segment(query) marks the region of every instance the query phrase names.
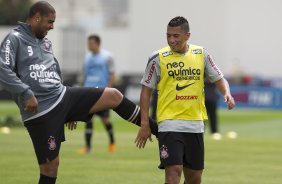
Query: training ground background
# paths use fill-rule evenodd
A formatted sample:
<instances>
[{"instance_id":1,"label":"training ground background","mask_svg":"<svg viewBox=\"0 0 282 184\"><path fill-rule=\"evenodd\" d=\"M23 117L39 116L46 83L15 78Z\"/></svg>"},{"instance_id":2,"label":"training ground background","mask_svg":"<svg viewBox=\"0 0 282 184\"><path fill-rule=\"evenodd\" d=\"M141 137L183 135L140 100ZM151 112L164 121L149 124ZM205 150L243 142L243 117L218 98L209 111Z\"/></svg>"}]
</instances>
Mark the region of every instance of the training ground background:
<instances>
[{"instance_id":1,"label":"training ground background","mask_svg":"<svg viewBox=\"0 0 282 184\"><path fill-rule=\"evenodd\" d=\"M223 138L219 141L213 140L209 132L208 125L206 125L205 140L205 168L203 176L203 184L275 184L282 183L282 115L281 111L262 110L250 109L239 109L231 111L220 109L219 113L220 121L219 125ZM87 155L78 155L77 151L84 143L83 137L84 123L80 123L78 129L73 131L66 130L66 135L67 141L62 144L60 156L60 165L57 183L78 184L102 184L106 183L113 184L149 184L164 183L164 172L157 168L159 161L157 143L155 137L153 143L148 142L144 150L140 150L135 147L134 142L138 128L124 121L113 112L111 118L114 124L117 147L117 152L113 154L107 153L108 138L100 121L96 121L93 142L93 152ZM39 175L37 163L30 138L24 127L12 127L10 134L4 134L0 133L0 184L12 184L17 183L26 184L37 183ZM13 102L0 102L0 119L6 116L12 116L19 119L17 108ZM238 135L237 139L230 139L225 135L229 131L236 131Z\"/></svg>"}]
</instances>

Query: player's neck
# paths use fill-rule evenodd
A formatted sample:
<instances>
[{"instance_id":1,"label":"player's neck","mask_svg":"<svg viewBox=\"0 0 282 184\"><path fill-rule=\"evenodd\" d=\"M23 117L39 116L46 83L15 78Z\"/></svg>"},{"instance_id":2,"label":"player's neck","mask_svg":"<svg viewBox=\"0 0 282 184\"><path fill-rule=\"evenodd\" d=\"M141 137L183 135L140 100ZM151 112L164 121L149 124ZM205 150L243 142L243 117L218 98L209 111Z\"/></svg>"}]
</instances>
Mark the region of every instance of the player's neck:
<instances>
[{"instance_id":1,"label":"player's neck","mask_svg":"<svg viewBox=\"0 0 282 184\"><path fill-rule=\"evenodd\" d=\"M92 54L94 54L95 55L100 53L100 49L96 50L92 50Z\"/></svg>"},{"instance_id":2,"label":"player's neck","mask_svg":"<svg viewBox=\"0 0 282 184\"><path fill-rule=\"evenodd\" d=\"M34 20L30 18L28 18L25 23L31 26L31 32L33 37L36 38L34 27L34 23L33 25Z\"/></svg>"},{"instance_id":3,"label":"player's neck","mask_svg":"<svg viewBox=\"0 0 282 184\"><path fill-rule=\"evenodd\" d=\"M185 44L185 45L182 49L177 52L178 53L182 55L186 53L187 52L189 48L187 44Z\"/></svg>"}]
</instances>

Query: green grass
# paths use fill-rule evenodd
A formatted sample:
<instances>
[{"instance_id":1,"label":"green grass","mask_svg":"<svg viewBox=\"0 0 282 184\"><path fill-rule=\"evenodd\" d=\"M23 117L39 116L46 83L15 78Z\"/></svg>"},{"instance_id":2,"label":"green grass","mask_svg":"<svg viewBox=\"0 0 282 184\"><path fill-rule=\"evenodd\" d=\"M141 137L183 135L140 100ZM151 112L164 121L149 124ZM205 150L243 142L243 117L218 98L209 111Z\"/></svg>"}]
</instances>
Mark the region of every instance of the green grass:
<instances>
[{"instance_id":1,"label":"green grass","mask_svg":"<svg viewBox=\"0 0 282 184\"><path fill-rule=\"evenodd\" d=\"M15 116L19 117L19 111L15 103L11 101L0 101L0 117L7 116Z\"/></svg>"},{"instance_id":2,"label":"green grass","mask_svg":"<svg viewBox=\"0 0 282 184\"><path fill-rule=\"evenodd\" d=\"M205 136L205 168L203 176L203 184L276 184L281 183L282 179L282 111L244 109L231 111L219 110L220 124L220 130L223 136L221 141L212 140L207 126ZM164 183L164 171L157 168L159 162L157 144L156 138L153 143L148 143L144 150L139 150L134 146L134 141L138 128L122 120L114 113L112 113L117 143L117 152L113 154L107 152L108 139L101 123L97 121L95 125L95 133L93 139L93 152L88 155L79 156L76 152L83 144L83 131L84 125L82 122L76 131L72 131L66 130L66 135L67 141L63 144L60 155L60 161L59 176L56 183L78 184L102 184L106 183L113 184L147 184ZM24 184L37 183L39 173L37 163L30 138L27 132L24 128L12 128L10 135L0 134L0 183L7 184L19 183ZM18 112L14 104L7 102L5 103L0 103L0 118L8 114L18 116ZM228 139L225 134L229 131L235 131L239 134L237 139Z\"/></svg>"}]
</instances>

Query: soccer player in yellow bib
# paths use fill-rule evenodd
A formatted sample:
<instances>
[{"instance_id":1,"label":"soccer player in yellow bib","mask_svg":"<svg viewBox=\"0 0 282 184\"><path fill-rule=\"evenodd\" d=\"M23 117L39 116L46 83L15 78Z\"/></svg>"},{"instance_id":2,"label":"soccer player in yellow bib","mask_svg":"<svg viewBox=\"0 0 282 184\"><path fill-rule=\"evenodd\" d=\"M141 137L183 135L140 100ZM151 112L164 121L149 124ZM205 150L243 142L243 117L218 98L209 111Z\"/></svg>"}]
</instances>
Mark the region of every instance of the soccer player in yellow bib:
<instances>
[{"instance_id":1,"label":"soccer player in yellow bib","mask_svg":"<svg viewBox=\"0 0 282 184\"><path fill-rule=\"evenodd\" d=\"M142 89L140 97L141 115L141 127L135 140L137 147L144 148L148 137L151 141L151 132L148 117L151 93L153 89L158 89L157 114L159 151L161 164L160 168L165 169L165 183L176 184L180 182L181 175L183 170L186 184L197 184L201 183L201 178L204 167L204 144L203 139L204 125L203 121L207 119L207 115L205 106L204 77L207 77L211 82L215 83L217 87L222 94L229 110L235 106L234 98L231 95L229 85L219 68L215 64L210 54L202 47L186 43L190 36L188 21L183 17L175 17L168 23L167 30L167 38L168 46L153 53L148 62L142 81Z\"/></svg>"}]
</instances>

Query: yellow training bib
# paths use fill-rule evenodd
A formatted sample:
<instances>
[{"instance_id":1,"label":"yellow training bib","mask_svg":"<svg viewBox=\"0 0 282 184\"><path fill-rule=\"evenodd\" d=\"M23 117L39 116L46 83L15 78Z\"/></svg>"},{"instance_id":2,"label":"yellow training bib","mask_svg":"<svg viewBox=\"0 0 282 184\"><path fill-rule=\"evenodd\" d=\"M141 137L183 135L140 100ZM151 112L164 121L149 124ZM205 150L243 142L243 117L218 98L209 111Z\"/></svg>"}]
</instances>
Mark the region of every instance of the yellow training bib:
<instances>
[{"instance_id":1,"label":"yellow training bib","mask_svg":"<svg viewBox=\"0 0 282 184\"><path fill-rule=\"evenodd\" d=\"M157 123L166 120L203 120L207 119L207 115L205 106L204 101L204 51L202 47L197 46L193 45L189 45L189 48L185 55L181 55L171 50L170 47L166 47L159 50L160 64L161 77L157 87L159 91L157 109Z\"/></svg>"}]
</instances>

